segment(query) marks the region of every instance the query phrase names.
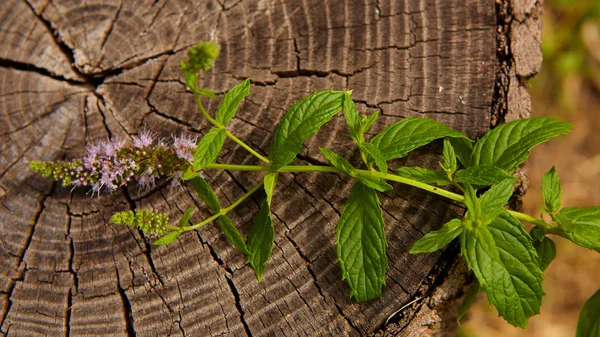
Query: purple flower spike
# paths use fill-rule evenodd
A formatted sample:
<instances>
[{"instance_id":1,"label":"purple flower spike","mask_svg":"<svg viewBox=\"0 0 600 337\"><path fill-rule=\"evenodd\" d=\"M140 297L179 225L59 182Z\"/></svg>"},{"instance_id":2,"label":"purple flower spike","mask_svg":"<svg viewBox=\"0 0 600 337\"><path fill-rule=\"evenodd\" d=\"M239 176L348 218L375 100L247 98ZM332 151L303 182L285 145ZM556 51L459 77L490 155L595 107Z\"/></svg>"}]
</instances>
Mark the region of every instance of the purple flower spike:
<instances>
[{"instance_id":1,"label":"purple flower spike","mask_svg":"<svg viewBox=\"0 0 600 337\"><path fill-rule=\"evenodd\" d=\"M156 134L150 131L146 130L145 130L140 133L139 137L133 137L133 143L136 148L140 148L150 146L154 141L156 137Z\"/></svg>"},{"instance_id":2,"label":"purple flower spike","mask_svg":"<svg viewBox=\"0 0 600 337\"><path fill-rule=\"evenodd\" d=\"M196 147L197 137L190 135L186 135L182 133L179 137L175 136L172 136L173 140L173 144L172 145L175 150L178 157L189 162L193 161L193 156L192 152L194 151Z\"/></svg>"}]
</instances>

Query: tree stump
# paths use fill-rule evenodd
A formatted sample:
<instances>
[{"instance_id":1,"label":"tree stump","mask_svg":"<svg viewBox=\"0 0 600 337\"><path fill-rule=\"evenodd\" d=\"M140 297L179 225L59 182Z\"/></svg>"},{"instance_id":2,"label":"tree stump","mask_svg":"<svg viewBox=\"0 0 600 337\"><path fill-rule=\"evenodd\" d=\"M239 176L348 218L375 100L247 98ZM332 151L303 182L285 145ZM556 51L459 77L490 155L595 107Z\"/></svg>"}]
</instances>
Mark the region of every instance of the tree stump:
<instances>
[{"instance_id":1,"label":"tree stump","mask_svg":"<svg viewBox=\"0 0 600 337\"><path fill-rule=\"evenodd\" d=\"M152 239L133 229L108 223L114 211L143 208L166 212L175 222L187 207L201 204L191 189L169 189L167 181L150 191L139 192L135 186L93 198L86 191L65 189L35 174L25 165L32 160L69 160L83 156L85 142L110 136L128 139L145 127L165 137L183 132L201 135L209 129L186 90L179 66L189 47L205 39L217 42L222 48L214 69L201 75L200 85L215 90L220 95L247 76L252 80L251 92L228 129L266 154L277 122L293 102L312 91L328 88L351 90L361 112L382 111L373 132L404 117L431 117L476 138L498 120L528 115L529 97L521 82L536 73L540 66L539 27L540 2L525 0L450 1L442 0L396 1L271 1L267 0L231 1L4 0L0 20L0 228L0 333L10 336L60 335L145 336L317 336L417 336L441 333L454 323L455 303L468 276L455 245L435 254L408 255L411 245L424 234L464 211L459 205L399 184L391 193L382 194L390 264L382 299L359 304L351 300L336 261L334 229L351 184L343 174L290 174L281 176L272 206L276 231L275 246L262 282L257 282L242 253L234 249L214 224L184 235L168 246L151 246ZM296 161L305 164L325 162L317 147L335 149L355 163L359 162L341 114L309 140ZM225 206L262 178L259 173L208 171L204 172ZM439 142L403 160L403 164L437 165L442 150ZM244 202L231 217L246 234L260 199ZM254 164L256 160L227 140L219 162ZM219 98L208 103L208 111L215 111ZM206 217L208 212L196 212L193 221Z\"/></svg>"}]
</instances>

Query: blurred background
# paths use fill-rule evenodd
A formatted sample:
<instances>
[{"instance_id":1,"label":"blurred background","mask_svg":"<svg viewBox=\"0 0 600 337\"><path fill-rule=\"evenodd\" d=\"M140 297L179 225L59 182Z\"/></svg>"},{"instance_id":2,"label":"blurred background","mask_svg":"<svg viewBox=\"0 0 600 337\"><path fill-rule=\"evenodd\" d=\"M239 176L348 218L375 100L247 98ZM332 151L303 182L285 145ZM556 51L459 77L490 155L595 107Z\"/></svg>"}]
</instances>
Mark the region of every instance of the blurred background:
<instances>
[{"instance_id":1,"label":"blurred background","mask_svg":"<svg viewBox=\"0 0 600 337\"><path fill-rule=\"evenodd\" d=\"M540 186L542 175L555 164L563 187L563 206L585 206L600 205L600 0L545 0L544 5L543 51L544 59L541 72L530 82L534 117L546 116L568 121L574 125L574 132L535 148L525 167L525 171L530 181L529 191L524 199L524 211L536 216L542 203ZM600 286L600 254L577 246L562 239L553 237L557 247L557 258L545 272L544 289L547 294L543 299L541 315L530 318L529 328L525 330L514 328L497 316L496 310L488 305L487 297L481 293L456 337L491 337L502 336L555 337L574 336L579 312L583 304Z\"/></svg>"}]
</instances>

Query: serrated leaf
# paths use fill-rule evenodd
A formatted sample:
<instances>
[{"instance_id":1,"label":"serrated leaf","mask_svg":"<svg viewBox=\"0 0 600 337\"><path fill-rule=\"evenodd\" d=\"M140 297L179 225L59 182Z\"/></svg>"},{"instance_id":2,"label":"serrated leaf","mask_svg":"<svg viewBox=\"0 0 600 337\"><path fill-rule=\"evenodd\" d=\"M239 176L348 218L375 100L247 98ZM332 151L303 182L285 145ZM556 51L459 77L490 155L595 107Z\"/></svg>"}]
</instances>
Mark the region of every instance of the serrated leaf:
<instances>
[{"instance_id":1,"label":"serrated leaf","mask_svg":"<svg viewBox=\"0 0 600 337\"><path fill-rule=\"evenodd\" d=\"M221 128L213 128L205 134L199 142L197 149L194 155L193 167L195 171L199 171L208 165L214 162L218 157L221 151L224 141L226 134L226 130Z\"/></svg>"},{"instance_id":2,"label":"serrated leaf","mask_svg":"<svg viewBox=\"0 0 600 337\"><path fill-rule=\"evenodd\" d=\"M600 250L600 206L582 207L571 207L563 208L559 214L553 215L553 218L563 230L566 237L573 242L583 247L596 250Z\"/></svg>"},{"instance_id":3,"label":"serrated leaf","mask_svg":"<svg viewBox=\"0 0 600 337\"><path fill-rule=\"evenodd\" d=\"M346 122L349 128L351 137L356 143L360 144L364 140L361 136L361 119L357 109L348 92L344 96L343 107L343 111Z\"/></svg>"},{"instance_id":4,"label":"serrated leaf","mask_svg":"<svg viewBox=\"0 0 600 337\"><path fill-rule=\"evenodd\" d=\"M492 187L480 197L481 213L482 216L487 217L494 218L496 215L504 210L504 206L508 203L509 198L512 196L513 192L514 185L516 178L511 177L502 181L498 184Z\"/></svg>"},{"instance_id":5,"label":"serrated leaf","mask_svg":"<svg viewBox=\"0 0 600 337\"><path fill-rule=\"evenodd\" d=\"M356 175L355 179L368 187L374 189L378 191L383 192L387 191L393 188L393 187L381 179L380 178L360 175Z\"/></svg>"},{"instance_id":6,"label":"serrated leaf","mask_svg":"<svg viewBox=\"0 0 600 337\"><path fill-rule=\"evenodd\" d=\"M268 203L264 203L254 221L248 237L248 241L247 246L249 254L247 256L247 261L254 270L258 281L260 282L263 275L274 244L274 229L273 227Z\"/></svg>"},{"instance_id":7,"label":"serrated leaf","mask_svg":"<svg viewBox=\"0 0 600 337\"><path fill-rule=\"evenodd\" d=\"M194 210L194 208L192 207L188 207L190 208L187 208L180 221L179 224L180 227L184 227L188 221L189 221Z\"/></svg>"},{"instance_id":8,"label":"serrated leaf","mask_svg":"<svg viewBox=\"0 0 600 337\"><path fill-rule=\"evenodd\" d=\"M554 166L550 171L544 174L542 178L542 194L545 206L544 212L548 213L552 213L556 212L560 208L562 195L562 188L560 184L559 178Z\"/></svg>"},{"instance_id":9,"label":"serrated leaf","mask_svg":"<svg viewBox=\"0 0 600 337\"><path fill-rule=\"evenodd\" d=\"M481 166L474 166L463 169L456 172L455 177L456 182L461 183L468 183L474 186L480 187L486 187L495 184L499 183L510 177L510 176L507 172L500 168L488 165Z\"/></svg>"},{"instance_id":10,"label":"serrated leaf","mask_svg":"<svg viewBox=\"0 0 600 337\"><path fill-rule=\"evenodd\" d=\"M320 147L320 151L331 164L338 169L339 169L351 176L354 177L356 176L356 172L354 167L344 158L338 154L328 149Z\"/></svg>"},{"instance_id":11,"label":"serrated leaf","mask_svg":"<svg viewBox=\"0 0 600 337\"><path fill-rule=\"evenodd\" d=\"M470 160L473 150L473 144L471 140L467 138L450 138L449 140L453 147L456 155L461 164L466 168L470 166Z\"/></svg>"},{"instance_id":12,"label":"serrated leaf","mask_svg":"<svg viewBox=\"0 0 600 337\"><path fill-rule=\"evenodd\" d=\"M206 88L201 88L196 90L193 92L199 95L207 97L211 99L215 99L216 97L215 93L211 90Z\"/></svg>"},{"instance_id":13,"label":"serrated leaf","mask_svg":"<svg viewBox=\"0 0 600 337\"><path fill-rule=\"evenodd\" d=\"M353 185L350 196L342 212L336 231L337 254L343 277L350 287L350 295L359 302L375 299L381 296L382 287L385 283L385 277L388 265L386 251L386 243L383 218L379 200L376 191L358 182Z\"/></svg>"},{"instance_id":14,"label":"serrated leaf","mask_svg":"<svg viewBox=\"0 0 600 337\"><path fill-rule=\"evenodd\" d=\"M220 218L220 226L222 230L228 239L235 247L239 249L247 256L249 255L249 251L244 240L242 236L238 230L233 224L231 220L227 216L223 215Z\"/></svg>"},{"instance_id":15,"label":"serrated leaf","mask_svg":"<svg viewBox=\"0 0 600 337\"><path fill-rule=\"evenodd\" d=\"M179 231L172 231L161 237L157 240L152 243L155 245L165 245L170 243L179 237L178 236L183 232Z\"/></svg>"},{"instance_id":16,"label":"serrated leaf","mask_svg":"<svg viewBox=\"0 0 600 337\"><path fill-rule=\"evenodd\" d=\"M534 118L532 119L522 119L499 125L494 129L487 132L482 138L478 140L474 147L470 162L470 166L492 165L511 173L528 157L532 148L537 145L557 136L568 133L571 129L571 125L554 119L546 118Z\"/></svg>"},{"instance_id":17,"label":"serrated leaf","mask_svg":"<svg viewBox=\"0 0 600 337\"><path fill-rule=\"evenodd\" d=\"M278 178L278 173L276 172L270 172L265 175L263 179L264 183L264 187L266 194L267 198L267 202L270 208L272 198Z\"/></svg>"},{"instance_id":18,"label":"serrated leaf","mask_svg":"<svg viewBox=\"0 0 600 337\"><path fill-rule=\"evenodd\" d=\"M541 270L545 271L548 266L551 262L556 256L556 248L553 240L548 237L545 237L540 240L534 240L533 245L538 255L538 263Z\"/></svg>"},{"instance_id":19,"label":"serrated leaf","mask_svg":"<svg viewBox=\"0 0 600 337\"><path fill-rule=\"evenodd\" d=\"M448 138L444 138L444 143L443 152L444 160L441 166L444 171L450 174L453 174L457 169L457 164L456 155L453 147Z\"/></svg>"},{"instance_id":20,"label":"serrated leaf","mask_svg":"<svg viewBox=\"0 0 600 337\"><path fill-rule=\"evenodd\" d=\"M600 290L599 290L591 296L584 304L579 316L578 321L576 333L576 337L600 337Z\"/></svg>"},{"instance_id":21,"label":"serrated leaf","mask_svg":"<svg viewBox=\"0 0 600 337\"><path fill-rule=\"evenodd\" d=\"M224 125L228 124L234 116L242 100L249 94L250 90L250 79L247 79L240 83L235 86L225 94L222 100L216 113L215 118L218 122Z\"/></svg>"},{"instance_id":22,"label":"serrated leaf","mask_svg":"<svg viewBox=\"0 0 600 337\"><path fill-rule=\"evenodd\" d=\"M479 282L488 295L489 302L495 306L502 317L513 325L526 328L529 317L539 313L541 299L544 294L542 287L542 272L538 266L537 255L530 238L523 229L521 223L506 212L503 212L487 226L481 227L489 230L494 241L494 246L487 243L470 231L464 231L461 235L461 251L467 261L469 268L473 270Z\"/></svg>"},{"instance_id":23,"label":"serrated leaf","mask_svg":"<svg viewBox=\"0 0 600 337\"><path fill-rule=\"evenodd\" d=\"M475 283L469 290L466 294L460 306L458 311L457 320L460 326L460 321L468 311L474 302L480 289L480 285L477 281L473 282Z\"/></svg>"},{"instance_id":24,"label":"serrated leaf","mask_svg":"<svg viewBox=\"0 0 600 337\"><path fill-rule=\"evenodd\" d=\"M320 148L321 153L328 159L333 166L343 171L360 182L371 188L375 189L379 191L384 192L389 190L393 187L388 184L378 177L370 176L366 174L358 174L354 167L344 158L332 151L324 148Z\"/></svg>"},{"instance_id":25,"label":"serrated leaf","mask_svg":"<svg viewBox=\"0 0 600 337\"><path fill-rule=\"evenodd\" d=\"M282 118L274 133L274 141L270 149L269 158L272 162L271 169L276 170L290 163L295 157L300 150L302 145L308 137L312 136L321 126L330 120L336 114L341 110L345 93L340 91L327 90L314 93L304 98L293 105Z\"/></svg>"},{"instance_id":26,"label":"serrated leaf","mask_svg":"<svg viewBox=\"0 0 600 337\"><path fill-rule=\"evenodd\" d=\"M481 203L479 198L477 197L476 192L470 184L466 183L464 188L464 192L465 204L467 207L467 212L465 218L471 221L473 221L479 218L481 214Z\"/></svg>"},{"instance_id":27,"label":"serrated leaf","mask_svg":"<svg viewBox=\"0 0 600 337\"><path fill-rule=\"evenodd\" d=\"M414 244L410 251L411 254L420 253L431 253L443 248L462 233L463 229L460 219L453 219L447 223L439 230L429 232Z\"/></svg>"},{"instance_id":28,"label":"serrated leaf","mask_svg":"<svg viewBox=\"0 0 600 337\"><path fill-rule=\"evenodd\" d=\"M359 145L359 149L367 154L375 163L381 172L386 173L387 173L388 169L387 163L383 156L377 147L370 143L364 143Z\"/></svg>"},{"instance_id":29,"label":"serrated leaf","mask_svg":"<svg viewBox=\"0 0 600 337\"><path fill-rule=\"evenodd\" d=\"M419 167L401 167L393 171L397 174L397 175L414 180L427 184L436 184L440 186L446 186L451 183L448 178L444 173L432 170Z\"/></svg>"},{"instance_id":30,"label":"serrated leaf","mask_svg":"<svg viewBox=\"0 0 600 337\"><path fill-rule=\"evenodd\" d=\"M222 208L219 201L211 186L201 177L197 176L191 180L192 184L198 195L212 211L218 212Z\"/></svg>"},{"instance_id":31,"label":"serrated leaf","mask_svg":"<svg viewBox=\"0 0 600 337\"><path fill-rule=\"evenodd\" d=\"M461 133L452 129L447 126L432 119L426 118L407 118L388 126L369 141L378 148L382 154L385 160L389 160L403 157L413 150L424 145L428 144L434 140L445 137L462 138L467 138Z\"/></svg>"},{"instance_id":32,"label":"serrated leaf","mask_svg":"<svg viewBox=\"0 0 600 337\"><path fill-rule=\"evenodd\" d=\"M368 131L373 125L378 117L379 113L379 111L375 111L375 112L368 116L364 116L362 117L360 122L361 126L361 129L363 133Z\"/></svg>"}]
</instances>

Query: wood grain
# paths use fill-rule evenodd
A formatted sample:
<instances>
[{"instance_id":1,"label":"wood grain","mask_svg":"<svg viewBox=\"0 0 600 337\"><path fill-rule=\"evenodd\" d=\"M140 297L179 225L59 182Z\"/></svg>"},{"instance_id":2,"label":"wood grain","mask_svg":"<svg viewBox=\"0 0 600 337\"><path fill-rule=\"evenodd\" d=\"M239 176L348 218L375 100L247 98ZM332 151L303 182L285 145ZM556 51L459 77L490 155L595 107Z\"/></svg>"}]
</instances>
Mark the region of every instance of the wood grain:
<instances>
[{"instance_id":1,"label":"wood grain","mask_svg":"<svg viewBox=\"0 0 600 337\"><path fill-rule=\"evenodd\" d=\"M110 136L128 139L145 127L165 137L182 132L202 134L210 127L197 111L178 68L190 45L212 39L222 47L214 69L200 77L200 85L217 91L219 98L206 104L214 112L224 91L248 76L252 82L251 92L228 129L266 154L277 122L294 101L315 90L330 88L351 90L361 112L382 111L373 132L404 117L432 117L476 138L488 129L494 112L521 114L518 82L509 76L529 77L539 69L531 44L539 42L530 8L520 4L522 19L510 23L510 34L502 31L497 9L502 7L492 1L278 0L222 1L5 0L0 11L0 170L0 333L11 336L61 335L152 336L308 336L421 335L444 332L453 300L459 294L468 275L453 246L437 254L409 255L408 250L419 237L464 211L455 204L401 185L382 195L390 264L382 299L361 304L351 301L335 260L334 229L351 184L346 177L334 174L291 174L280 177L273 207L276 227L275 247L262 282L258 284L242 254L232 248L216 225L183 235L172 245L156 247L140 232L108 223L113 211L144 208L168 213L171 219L178 219L187 207L201 204L190 189L170 190L165 183L146 193L134 187L92 199L85 191L64 189L34 174L26 165L31 160L73 159L83 155L85 142ZM297 163L323 163L318 146L330 147L358 163L342 116L337 117L304 145ZM257 173L205 172L224 206L235 200L262 177ZM234 223L247 233L259 199L243 203L232 215ZM220 163L256 164L256 160L227 140ZM406 159L407 163L436 166L442 148L436 144ZM511 54L499 56L495 40L510 37ZM411 300L424 297L393 317L388 325L386 319ZM202 211L191 217L195 222L208 214ZM522 34L532 41L529 45L518 42ZM497 80L503 70L509 79Z\"/></svg>"}]
</instances>

